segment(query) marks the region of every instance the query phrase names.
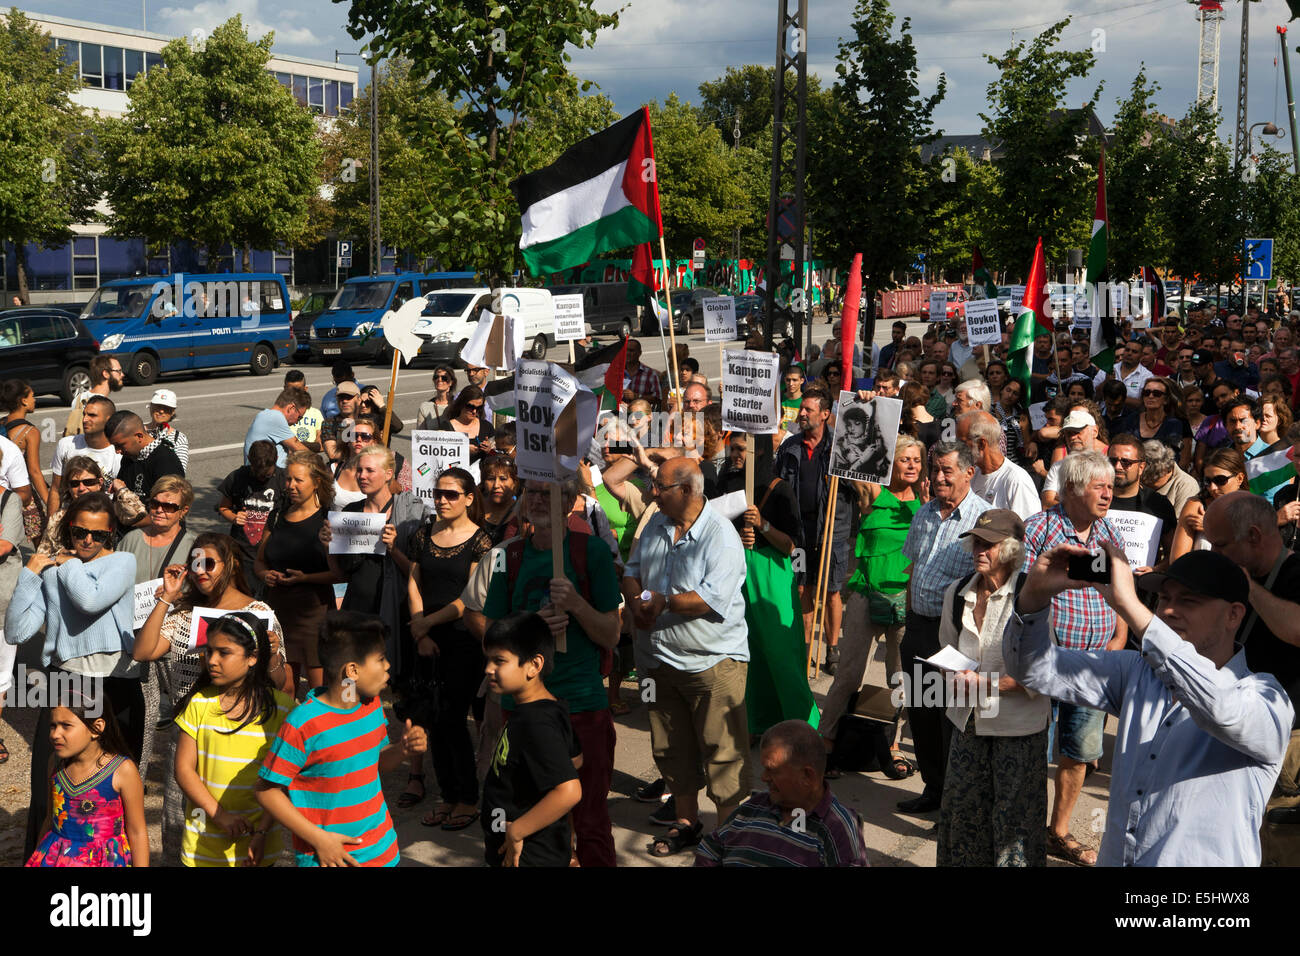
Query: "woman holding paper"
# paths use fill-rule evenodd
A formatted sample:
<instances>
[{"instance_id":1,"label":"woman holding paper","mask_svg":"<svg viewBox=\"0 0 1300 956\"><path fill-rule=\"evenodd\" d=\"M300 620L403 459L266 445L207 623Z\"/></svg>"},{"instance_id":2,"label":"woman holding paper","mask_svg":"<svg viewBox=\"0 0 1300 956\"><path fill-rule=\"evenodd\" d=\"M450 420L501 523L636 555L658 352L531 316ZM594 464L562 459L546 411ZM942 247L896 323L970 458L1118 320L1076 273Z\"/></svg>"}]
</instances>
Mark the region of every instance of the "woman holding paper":
<instances>
[{"instance_id":1,"label":"woman holding paper","mask_svg":"<svg viewBox=\"0 0 1300 956\"><path fill-rule=\"evenodd\" d=\"M330 570L325 546L320 542L320 532L334 503L333 484L318 455L302 450L289 455L285 467L286 506L272 517L262 538L254 565L254 575L266 585L265 598L284 628L285 652L289 671L288 686L296 691L298 675L306 674L308 690L322 685L324 679L317 650L318 636L327 611L334 608L333 584L339 580Z\"/></svg>"},{"instance_id":2,"label":"woman holding paper","mask_svg":"<svg viewBox=\"0 0 1300 956\"><path fill-rule=\"evenodd\" d=\"M1002 655L1003 635L1014 609L1016 574L1024 561L1024 524L1014 512L996 508L980 515L975 526L959 536L975 560L975 574L953 582L945 592L938 640L944 653L955 649L975 666L945 675L946 716L954 726L942 796L938 829L937 866L1046 866L1047 766L1046 750L1050 699L1036 694L1005 675ZM909 693L920 694L923 689L913 685Z\"/></svg>"},{"instance_id":3,"label":"woman holding paper","mask_svg":"<svg viewBox=\"0 0 1300 956\"><path fill-rule=\"evenodd\" d=\"M476 461L485 454L491 453L495 450L492 431L484 415L485 398L481 389L474 385L467 385L457 396L447 412L448 422L444 429L468 435L470 444L470 462Z\"/></svg>"},{"instance_id":4,"label":"woman holding paper","mask_svg":"<svg viewBox=\"0 0 1300 956\"><path fill-rule=\"evenodd\" d=\"M207 533L197 536L188 555L163 569L157 602L136 639L133 655L136 661L159 661L173 705L188 695L205 671L204 657L192 644L195 608L212 608L224 611L255 611L271 617L269 638L274 655L268 672L281 690L291 695L293 690L284 658L283 635L270 607L239 590L244 579L235 542L226 534ZM184 796L173 772L179 730L173 723L166 732L164 758L166 767L162 825L163 865L179 865L185 823Z\"/></svg>"},{"instance_id":5,"label":"woman holding paper","mask_svg":"<svg viewBox=\"0 0 1300 956\"><path fill-rule=\"evenodd\" d=\"M129 554L114 551L111 544L116 525L110 499L102 493L91 493L69 503L57 532L61 550L55 555L35 554L22 570L5 615L4 638L10 644L23 644L43 629L41 664L64 690L82 688L84 680L103 687L134 759L139 759L143 741L145 710L139 667L130 657L134 638L132 596L136 560ZM48 767L53 751L49 733L49 708L43 708L37 717L31 756L31 792L24 859L34 851L46 815L49 790Z\"/></svg>"},{"instance_id":6,"label":"woman holding paper","mask_svg":"<svg viewBox=\"0 0 1300 956\"><path fill-rule=\"evenodd\" d=\"M194 499L193 489L188 480L169 474L158 479L151 489L146 505L147 522L127 532L119 542L117 550L134 555L136 561L135 586L143 585L149 582L161 582L163 569L170 564L187 562L196 535L185 528L184 523ZM146 709L142 755L138 765L141 778L145 780L153 748L154 734L160 712L161 688L166 686L161 667L145 665L142 683Z\"/></svg>"}]
</instances>

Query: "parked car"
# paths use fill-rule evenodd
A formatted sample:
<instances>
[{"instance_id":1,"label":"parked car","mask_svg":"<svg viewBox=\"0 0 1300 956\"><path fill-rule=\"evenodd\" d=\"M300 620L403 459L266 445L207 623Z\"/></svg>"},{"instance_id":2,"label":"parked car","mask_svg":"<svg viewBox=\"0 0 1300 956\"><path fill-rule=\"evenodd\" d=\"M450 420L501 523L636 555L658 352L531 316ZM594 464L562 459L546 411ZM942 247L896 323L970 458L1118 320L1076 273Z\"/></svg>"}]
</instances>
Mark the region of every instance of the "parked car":
<instances>
[{"instance_id":1,"label":"parked car","mask_svg":"<svg viewBox=\"0 0 1300 956\"><path fill-rule=\"evenodd\" d=\"M309 295L293 319L292 324L295 342L294 361L307 361L310 357L310 342L311 332L315 322L325 311L336 295L337 289L315 291Z\"/></svg>"},{"instance_id":2,"label":"parked car","mask_svg":"<svg viewBox=\"0 0 1300 956\"><path fill-rule=\"evenodd\" d=\"M89 362L99 351L100 345L73 312L45 307L23 307L0 312L0 379L19 378L26 380L37 395L56 394L66 403L71 403L78 392L89 389L91 384L88 369Z\"/></svg>"},{"instance_id":3,"label":"parked car","mask_svg":"<svg viewBox=\"0 0 1300 956\"><path fill-rule=\"evenodd\" d=\"M548 287L552 296L579 294L583 296L584 320L591 334L611 332L630 337L635 334L638 322L639 306L628 300L628 282L601 282L576 284Z\"/></svg>"},{"instance_id":4,"label":"parked car","mask_svg":"<svg viewBox=\"0 0 1300 956\"><path fill-rule=\"evenodd\" d=\"M954 319L965 314L965 303L969 298L964 290L948 290L947 294L947 305L944 317L930 316L930 307L928 299L923 306L920 317L922 321L932 321L936 322Z\"/></svg>"}]
</instances>

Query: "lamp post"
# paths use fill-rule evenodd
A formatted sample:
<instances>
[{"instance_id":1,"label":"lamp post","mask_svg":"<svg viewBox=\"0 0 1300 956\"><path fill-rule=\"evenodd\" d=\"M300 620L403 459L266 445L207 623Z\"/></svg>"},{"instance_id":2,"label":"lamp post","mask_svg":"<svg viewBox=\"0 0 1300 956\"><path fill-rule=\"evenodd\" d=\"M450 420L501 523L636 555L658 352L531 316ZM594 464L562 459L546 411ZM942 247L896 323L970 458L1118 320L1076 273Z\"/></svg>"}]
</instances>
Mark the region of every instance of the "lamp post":
<instances>
[{"instance_id":1,"label":"lamp post","mask_svg":"<svg viewBox=\"0 0 1300 956\"><path fill-rule=\"evenodd\" d=\"M1251 124L1248 129L1242 154L1244 168L1240 170L1243 182L1253 182L1255 177L1255 162L1252 152L1252 142L1254 129L1262 127L1263 135L1283 138L1286 132L1271 121ZM1246 246L1247 212L1243 203L1241 211L1243 235L1242 240L1243 255L1242 272L1242 295L1241 314L1245 316L1248 306L1248 277L1250 262L1249 251ZM1261 295L1261 312L1266 304L1266 295Z\"/></svg>"}]
</instances>

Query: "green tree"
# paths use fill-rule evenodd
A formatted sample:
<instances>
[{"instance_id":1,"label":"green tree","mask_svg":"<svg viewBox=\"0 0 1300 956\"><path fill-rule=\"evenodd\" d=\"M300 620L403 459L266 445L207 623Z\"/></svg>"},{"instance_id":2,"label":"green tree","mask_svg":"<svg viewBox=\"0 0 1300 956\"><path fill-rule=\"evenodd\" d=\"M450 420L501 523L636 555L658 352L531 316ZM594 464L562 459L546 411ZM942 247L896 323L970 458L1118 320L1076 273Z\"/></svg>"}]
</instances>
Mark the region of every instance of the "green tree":
<instances>
[{"instance_id":1,"label":"green tree","mask_svg":"<svg viewBox=\"0 0 1300 956\"><path fill-rule=\"evenodd\" d=\"M951 149L922 168L923 181L917 188L931 191L936 199L932 210L925 251L928 270L938 277L952 281L961 281L970 273L973 247L983 243L981 213L987 191L991 188L996 175L991 163L975 162L964 149ZM996 263L988 262L991 269L996 268Z\"/></svg>"},{"instance_id":2,"label":"green tree","mask_svg":"<svg viewBox=\"0 0 1300 956\"><path fill-rule=\"evenodd\" d=\"M1231 283L1238 272L1244 235L1238 213L1239 183L1231 168L1232 160L1228 146L1217 137L1220 115L1206 104L1195 104L1178 123L1176 133L1170 140L1173 171L1170 192L1166 200L1170 221L1178 226L1171 231L1168 263L1174 273L1186 280L1196 278L1213 283Z\"/></svg>"},{"instance_id":3,"label":"green tree","mask_svg":"<svg viewBox=\"0 0 1300 956\"><path fill-rule=\"evenodd\" d=\"M1071 22L1067 16L1028 42L1020 41L1001 56L985 55L999 75L987 88L988 113L981 113L984 138L999 146L1002 154L996 163L1000 196L998 204L985 210L989 252L1013 271L1028 268L1038 236L1042 237L1048 262L1062 262L1068 249L1085 247L1090 233L1093 205L1088 196L1095 187L1095 168L1099 145L1086 137L1088 120L1101 93L1101 85L1080 111L1065 108L1066 87L1074 80L1086 80L1096 61L1091 50L1073 52L1056 49L1062 30Z\"/></svg>"},{"instance_id":4,"label":"green tree","mask_svg":"<svg viewBox=\"0 0 1300 956\"><path fill-rule=\"evenodd\" d=\"M876 292L892 285L892 274L906 271L925 247L935 196L926 186L918 147L939 135L932 127L932 112L946 93L946 80L941 76L935 95L923 98L919 89L916 52L908 18L903 19L896 38L888 0L858 0L852 38L840 41L835 80L827 106L810 110L807 183L810 212L817 226L819 248L835 261L847 264L856 252L863 252L863 292L872 310Z\"/></svg>"},{"instance_id":5,"label":"green tree","mask_svg":"<svg viewBox=\"0 0 1300 956\"><path fill-rule=\"evenodd\" d=\"M407 57L417 75L429 77L429 87L440 91L459 109L450 122L429 131L433 156L446 159L451 172L446 196L424 209L424 223L444 259L457 259L460 265L500 277L514 270L521 215L507 185L515 176L541 165L536 158L553 154L553 146L521 136L525 118L545 111L556 97L569 94L580 86L569 72L567 46L592 46L599 29L617 26L618 15L596 13L592 0L552 0L544 4L514 3L508 5L481 0L429 4L420 0L350 0L348 30L356 40L373 33L367 49L374 57Z\"/></svg>"},{"instance_id":6,"label":"green tree","mask_svg":"<svg viewBox=\"0 0 1300 956\"><path fill-rule=\"evenodd\" d=\"M202 245L211 264L226 244L242 248L244 269L250 268L251 250L295 243L308 227L309 203L320 185L322 151L314 119L267 70L273 33L251 43L239 15L221 25L197 48L182 38L168 43L162 51L164 69L153 70L133 83L127 115L106 125L103 144L106 160L105 193L111 206L110 229L116 235L141 236L156 243L190 237Z\"/></svg>"},{"instance_id":7,"label":"green tree","mask_svg":"<svg viewBox=\"0 0 1300 956\"><path fill-rule=\"evenodd\" d=\"M1273 276L1289 278L1300 276L1300 181L1292 172L1292 153L1281 152L1266 144L1240 177L1242 196L1240 207L1245 217L1245 229L1240 231L1252 237L1273 237Z\"/></svg>"},{"instance_id":8,"label":"green tree","mask_svg":"<svg viewBox=\"0 0 1300 956\"><path fill-rule=\"evenodd\" d=\"M99 167L92 134L96 122L71 101L70 94L80 86L79 72L75 68L63 69L63 61L46 33L14 7L0 21L0 107L0 241L14 244L21 301L28 302L27 243L34 242L46 247L62 245L71 238L73 224L94 219Z\"/></svg>"},{"instance_id":9,"label":"green tree","mask_svg":"<svg viewBox=\"0 0 1300 956\"><path fill-rule=\"evenodd\" d=\"M1116 277L1134 276L1143 265L1162 266L1168 262L1173 224L1169 221L1169 201L1172 182L1174 157L1169 128L1155 116L1155 95L1160 86L1149 81L1143 65L1134 79L1128 99L1119 101L1111 143L1106 152L1107 195L1110 227L1107 241L1111 275Z\"/></svg>"}]
</instances>

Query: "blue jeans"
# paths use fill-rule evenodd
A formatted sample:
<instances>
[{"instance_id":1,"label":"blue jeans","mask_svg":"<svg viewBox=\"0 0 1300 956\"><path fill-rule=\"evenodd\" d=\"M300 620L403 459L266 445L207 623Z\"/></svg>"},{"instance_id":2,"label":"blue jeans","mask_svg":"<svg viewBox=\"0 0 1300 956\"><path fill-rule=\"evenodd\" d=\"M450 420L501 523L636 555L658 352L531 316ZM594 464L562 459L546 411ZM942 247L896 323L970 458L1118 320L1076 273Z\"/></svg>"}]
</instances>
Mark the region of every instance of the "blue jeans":
<instances>
[{"instance_id":1,"label":"blue jeans","mask_svg":"<svg viewBox=\"0 0 1300 956\"><path fill-rule=\"evenodd\" d=\"M1056 732L1058 721L1060 726L1060 754L1082 763L1088 763L1102 757L1105 712L1053 700L1048 729L1048 740L1047 757L1049 764L1053 758L1053 743L1056 739Z\"/></svg>"}]
</instances>

